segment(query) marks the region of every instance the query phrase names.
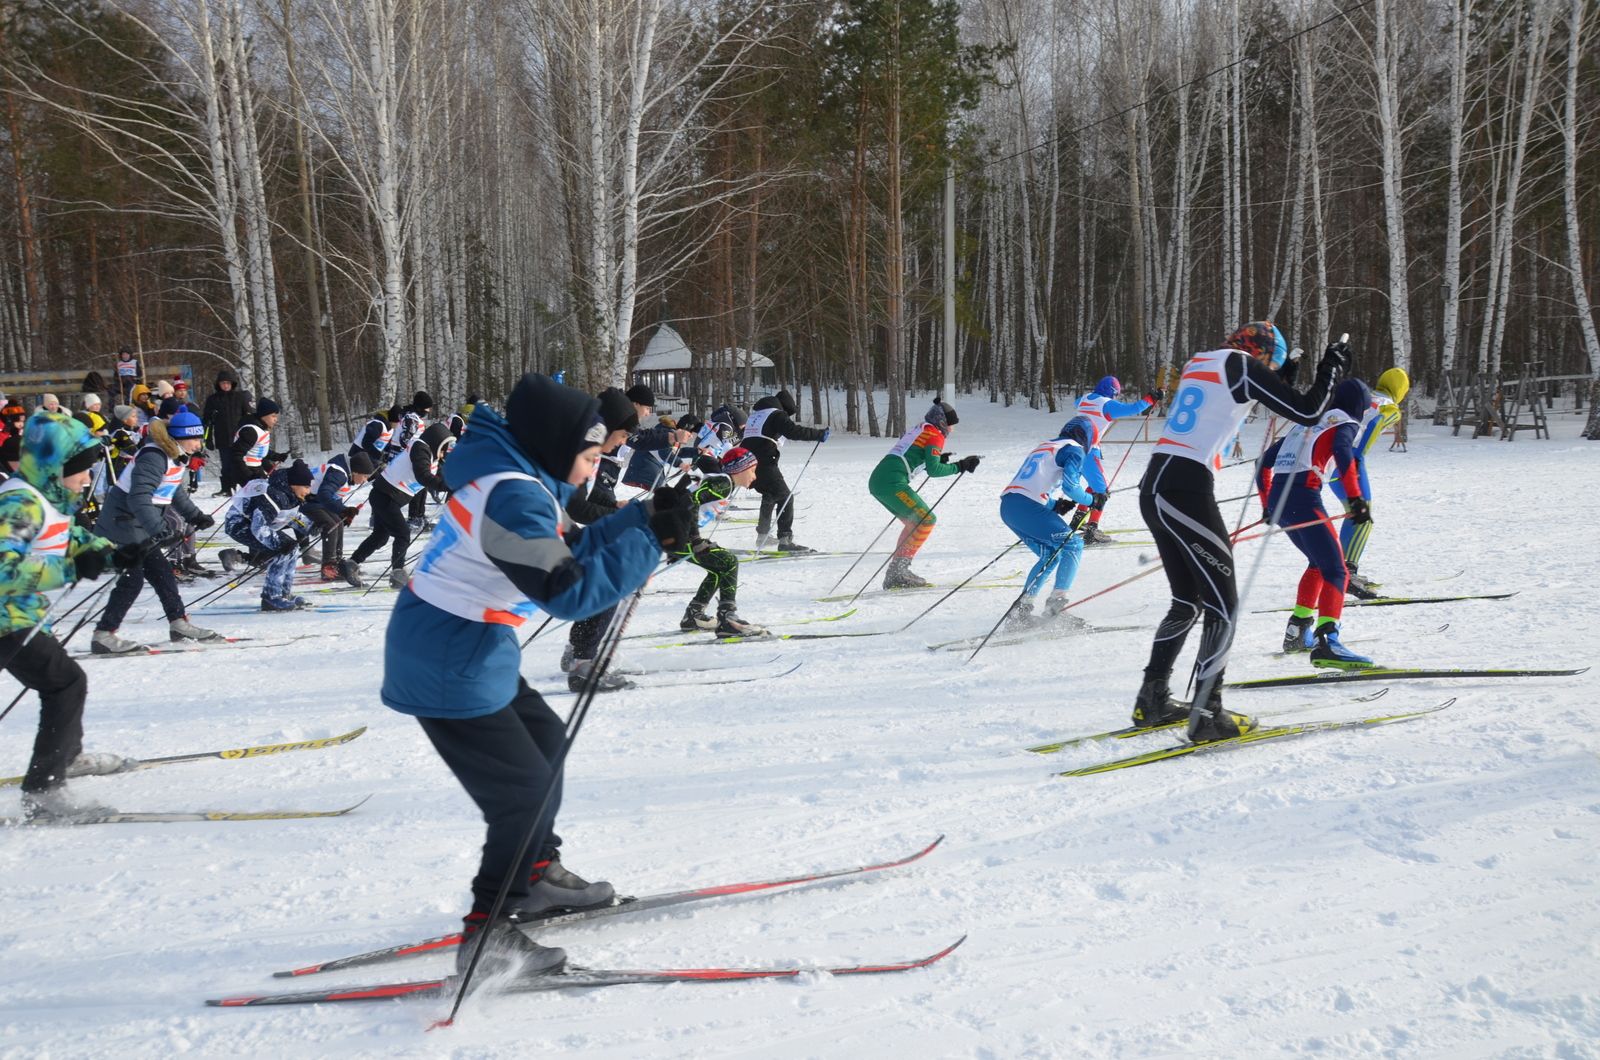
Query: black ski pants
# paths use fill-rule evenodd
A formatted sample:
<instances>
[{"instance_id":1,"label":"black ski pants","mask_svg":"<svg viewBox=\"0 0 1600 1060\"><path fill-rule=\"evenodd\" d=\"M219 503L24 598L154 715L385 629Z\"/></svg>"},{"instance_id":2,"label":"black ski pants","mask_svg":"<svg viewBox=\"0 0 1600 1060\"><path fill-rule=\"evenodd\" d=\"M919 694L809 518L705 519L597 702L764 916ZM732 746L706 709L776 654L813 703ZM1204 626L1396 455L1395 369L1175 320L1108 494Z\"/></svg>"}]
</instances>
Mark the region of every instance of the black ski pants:
<instances>
[{"instance_id":1,"label":"black ski pants","mask_svg":"<svg viewBox=\"0 0 1600 1060\"><path fill-rule=\"evenodd\" d=\"M779 538L792 537L794 514L790 490L777 463L759 464L753 487L762 496L757 525L758 536L765 535L769 532L773 521L773 511L777 508L777 523Z\"/></svg>"},{"instance_id":2,"label":"black ski pants","mask_svg":"<svg viewBox=\"0 0 1600 1060\"><path fill-rule=\"evenodd\" d=\"M82 720L87 688L86 677L81 667L51 635L41 631L27 641L27 630L0 637L0 669L6 670L26 688L35 690L40 695L40 719L31 759L22 784L24 792L42 792L65 784L68 764L82 751Z\"/></svg>"},{"instance_id":3,"label":"black ski pants","mask_svg":"<svg viewBox=\"0 0 1600 1060\"><path fill-rule=\"evenodd\" d=\"M575 658L582 660L591 660L595 658L605 631L611 623L617 608L613 606L595 616L572 623L569 635L569 642L573 650Z\"/></svg>"},{"instance_id":4,"label":"black ski pants","mask_svg":"<svg viewBox=\"0 0 1600 1060\"><path fill-rule=\"evenodd\" d=\"M694 595L693 602L704 607L716 593L719 599L718 612L735 612L738 587L739 560L733 553L726 549L704 541L696 541L688 553L688 559L707 573Z\"/></svg>"},{"instance_id":5,"label":"black ski pants","mask_svg":"<svg viewBox=\"0 0 1600 1060\"><path fill-rule=\"evenodd\" d=\"M383 545L392 541L391 554L392 558L391 567L396 570L404 569L406 556L410 542L410 530L406 519L405 506L408 502L395 499L387 490L373 490L370 499L374 527L372 532L355 551L351 558L358 565L377 552Z\"/></svg>"},{"instance_id":6,"label":"black ski pants","mask_svg":"<svg viewBox=\"0 0 1600 1060\"><path fill-rule=\"evenodd\" d=\"M98 631L114 632L118 629L147 581L154 588L169 622L184 618L186 611L170 562L163 548L153 544L144 554L141 564L123 571L111 591L107 604L95 626Z\"/></svg>"},{"instance_id":7,"label":"black ski pants","mask_svg":"<svg viewBox=\"0 0 1600 1060\"><path fill-rule=\"evenodd\" d=\"M512 874L507 908L514 908L519 898L527 897L534 863L548 858L561 842L552 829L561 801L561 777L551 768L564 742L564 723L537 691L520 679L518 694L508 705L495 713L467 719L418 718L420 725L444 761L482 813L488 827L479 869L471 885L474 913L488 913L508 872ZM531 828L535 832L522 860L512 863L518 847ZM555 788L544 817L535 821L536 812L552 784Z\"/></svg>"},{"instance_id":8,"label":"black ski pants","mask_svg":"<svg viewBox=\"0 0 1600 1060\"><path fill-rule=\"evenodd\" d=\"M1171 591L1171 607L1158 627L1144 674L1146 679L1168 679L1192 625L1204 614L1203 628L1194 674L1197 689L1203 683L1220 686L1237 622L1238 600L1231 542L1215 500L1212 475L1204 465L1186 458L1156 454L1140 484L1140 509L1162 560Z\"/></svg>"},{"instance_id":9,"label":"black ski pants","mask_svg":"<svg viewBox=\"0 0 1600 1060\"><path fill-rule=\"evenodd\" d=\"M327 566L335 565L343 556L343 543L344 521L341 515L322 505L309 503L302 505L301 509L321 538L321 565Z\"/></svg>"}]
</instances>

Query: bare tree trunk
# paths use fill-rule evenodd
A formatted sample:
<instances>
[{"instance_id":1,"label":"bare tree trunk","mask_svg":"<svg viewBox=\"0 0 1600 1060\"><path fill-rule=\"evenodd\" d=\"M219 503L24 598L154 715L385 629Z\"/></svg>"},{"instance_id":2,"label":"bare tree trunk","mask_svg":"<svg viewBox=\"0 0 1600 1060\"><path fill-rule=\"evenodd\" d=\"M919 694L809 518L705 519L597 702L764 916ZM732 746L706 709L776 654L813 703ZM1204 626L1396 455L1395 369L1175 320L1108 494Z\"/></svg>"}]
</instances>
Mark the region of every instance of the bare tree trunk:
<instances>
[{"instance_id":1,"label":"bare tree trunk","mask_svg":"<svg viewBox=\"0 0 1600 1060\"><path fill-rule=\"evenodd\" d=\"M1471 54L1472 0L1458 0L1453 4L1450 93L1448 125L1448 165L1449 171L1446 213L1446 232L1441 284L1443 301L1440 364L1442 373L1447 375L1454 370L1460 341L1460 310L1461 306L1463 214L1462 160L1466 115L1467 62Z\"/></svg>"},{"instance_id":2,"label":"bare tree trunk","mask_svg":"<svg viewBox=\"0 0 1600 1060\"><path fill-rule=\"evenodd\" d=\"M1408 259L1405 234L1403 176L1403 155L1399 98L1400 52L1389 0L1375 0L1374 16L1376 24L1374 57L1387 243L1388 247L1388 293L1392 353L1395 366L1410 370L1411 333L1409 311Z\"/></svg>"},{"instance_id":3,"label":"bare tree trunk","mask_svg":"<svg viewBox=\"0 0 1600 1060\"><path fill-rule=\"evenodd\" d=\"M1578 73L1583 54L1582 47L1585 0L1572 0L1561 133L1563 140L1563 208L1567 253L1567 267L1578 324L1588 362L1588 370L1593 376L1592 394L1600 395L1600 342L1587 289L1580 243L1577 179ZM1592 405L1583 436L1592 440L1600 440L1600 406Z\"/></svg>"}]
</instances>

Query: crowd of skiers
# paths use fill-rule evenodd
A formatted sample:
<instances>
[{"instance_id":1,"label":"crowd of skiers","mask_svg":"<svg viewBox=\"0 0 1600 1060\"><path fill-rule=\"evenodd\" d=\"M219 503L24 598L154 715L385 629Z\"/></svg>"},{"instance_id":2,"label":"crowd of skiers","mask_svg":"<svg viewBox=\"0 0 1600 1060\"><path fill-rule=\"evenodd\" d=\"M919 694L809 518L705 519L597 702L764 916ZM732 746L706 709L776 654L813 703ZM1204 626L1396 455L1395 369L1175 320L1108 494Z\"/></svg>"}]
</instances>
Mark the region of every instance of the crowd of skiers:
<instances>
[{"instance_id":1,"label":"crowd of skiers","mask_svg":"<svg viewBox=\"0 0 1600 1060\"><path fill-rule=\"evenodd\" d=\"M386 580L399 594L386 632L382 702L412 717L481 810L488 826L465 934L488 930L494 960L530 972L559 967L565 957L514 930L518 921L613 900L610 884L588 882L562 866L556 828L564 722L522 677L520 629L539 612L572 622L561 665L573 690L628 687L601 664L606 635L619 636L638 589L663 566L685 561L705 572L680 618L680 629L738 638L768 634L737 613L742 555L714 540L736 489L759 495L756 553L809 554L794 538L794 492L780 461L787 441L827 443L829 428L799 425L796 401L783 389L745 411L726 403L703 415L655 416L656 397L643 385L588 394L538 374L523 376L499 411L472 398L453 415L439 416L428 393L370 416L346 450L313 467L274 445L280 405L252 397L224 370L200 409L178 380L130 384L107 418L98 376L86 380L81 408L0 406L0 577L0 664L41 696L40 733L23 787L28 813L45 818L97 810L65 789L68 776L108 771L110 756L82 754L83 672L48 629L49 591L114 571L116 580L96 623L92 652L145 651L117 631L145 582L155 588L173 641L209 642L219 635L188 620L182 583L216 574L197 560L196 538L219 520L193 501L212 452L217 457L224 567L241 579L260 575L262 611L296 610L296 569L318 546L317 578L363 586L362 565L387 549ZM1255 402L1296 426L1260 457L1258 480L1268 521L1285 528L1310 561L1283 645L1327 666L1371 665L1339 642L1340 607L1372 514L1363 456L1394 415L1409 383L1397 368L1384 375L1376 392L1341 376L1350 351L1330 344L1304 393L1289 383L1294 364L1276 327L1258 321L1186 363L1140 490L1139 507L1165 565L1173 602L1157 631L1132 714L1137 727L1187 722L1191 740L1218 740L1249 731L1252 720L1221 708L1222 677L1238 608L1229 534L1217 510L1212 477ZM1110 493L1100 443L1114 420L1152 413L1167 397L1160 387L1131 395L1110 375L1082 397L1062 429L1033 448L998 497L998 518L1036 558L1010 620L1032 624L1036 595L1049 585L1041 622L1063 615L1085 545L1110 540L1098 526ZM946 451L959 414L937 400L874 467L867 488L901 527L883 582L888 591L928 586L910 567L937 522L912 480L974 473L982 458ZM1190 627L1203 620L1194 703L1171 697L1170 674ZM1341 541L1319 499L1323 481L1338 482L1350 522ZM370 501L370 531L346 558L344 534ZM489 917L503 886L510 895L495 923ZM428 520L428 499L439 501L436 526Z\"/></svg>"}]
</instances>

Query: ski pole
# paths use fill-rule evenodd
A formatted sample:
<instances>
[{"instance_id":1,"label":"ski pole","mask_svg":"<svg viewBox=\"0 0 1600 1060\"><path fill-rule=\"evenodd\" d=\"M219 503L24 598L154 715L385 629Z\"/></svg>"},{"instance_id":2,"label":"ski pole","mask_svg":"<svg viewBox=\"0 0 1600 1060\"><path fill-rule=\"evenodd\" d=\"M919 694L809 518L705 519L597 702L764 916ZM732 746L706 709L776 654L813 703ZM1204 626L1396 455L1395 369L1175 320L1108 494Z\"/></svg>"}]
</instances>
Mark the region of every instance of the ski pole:
<instances>
[{"instance_id":1,"label":"ski pole","mask_svg":"<svg viewBox=\"0 0 1600 1060\"><path fill-rule=\"evenodd\" d=\"M789 493L782 505L774 512L773 525L775 528L778 520L792 501L814 456L822 443L820 438L814 445L795 481L794 487L790 487Z\"/></svg>"},{"instance_id":2,"label":"ski pole","mask_svg":"<svg viewBox=\"0 0 1600 1060\"><path fill-rule=\"evenodd\" d=\"M859 563L871 550L891 527L900 520L892 517L882 530L875 536L863 552L857 557L829 591L831 593L837 590ZM925 475L924 479L914 488L914 492L920 493L932 476Z\"/></svg>"},{"instance_id":3,"label":"ski pole","mask_svg":"<svg viewBox=\"0 0 1600 1060\"><path fill-rule=\"evenodd\" d=\"M1021 540L1013 542L992 559L959 584L947 592L931 605L894 632L903 632L909 628L971 582L979 575L991 567L1021 544Z\"/></svg>"},{"instance_id":4,"label":"ski pole","mask_svg":"<svg viewBox=\"0 0 1600 1060\"><path fill-rule=\"evenodd\" d=\"M551 780L509 865L484 924L478 933L470 960L462 974L450 1011L446 1017L430 1025L429 1030L453 1025L468 991L498 917L505 906L514 876L522 863L561 782L565 762L583 725L603 677L620 643L622 632L638 606L647 581L635 590L626 604L621 621L615 623L604 634L596 659L565 725L562 743L550 764Z\"/></svg>"},{"instance_id":5,"label":"ski pole","mask_svg":"<svg viewBox=\"0 0 1600 1060\"><path fill-rule=\"evenodd\" d=\"M12 656L14 658L51 619L55 611L65 600L69 593L64 593L49 605L45 613L29 630ZM114 578L101 585L60 616L64 618L68 614L92 600L116 582ZM10 714L30 689L25 685L5 709L0 712L0 721ZM88 613L59 643L63 645L92 617L94 613Z\"/></svg>"},{"instance_id":6,"label":"ski pole","mask_svg":"<svg viewBox=\"0 0 1600 1060\"><path fill-rule=\"evenodd\" d=\"M947 488L918 520L914 527L920 527L926 523L940 503L948 496L955 486L964 476L966 472L958 471L955 477ZM893 557L892 551L854 594L847 603L854 603L859 597L884 569Z\"/></svg>"},{"instance_id":7,"label":"ski pole","mask_svg":"<svg viewBox=\"0 0 1600 1060\"><path fill-rule=\"evenodd\" d=\"M1024 598L1033 594L1037 590L1030 579L1024 583L1023 589L1013 600L991 629L984 637L966 661L970 663L1011 615ZM1040 566L1041 582L1045 572L1049 571L1054 563L1058 560L1061 553L1087 522L1086 516L1082 522L1069 528L1069 532L1052 552L1048 560Z\"/></svg>"}]
</instances>

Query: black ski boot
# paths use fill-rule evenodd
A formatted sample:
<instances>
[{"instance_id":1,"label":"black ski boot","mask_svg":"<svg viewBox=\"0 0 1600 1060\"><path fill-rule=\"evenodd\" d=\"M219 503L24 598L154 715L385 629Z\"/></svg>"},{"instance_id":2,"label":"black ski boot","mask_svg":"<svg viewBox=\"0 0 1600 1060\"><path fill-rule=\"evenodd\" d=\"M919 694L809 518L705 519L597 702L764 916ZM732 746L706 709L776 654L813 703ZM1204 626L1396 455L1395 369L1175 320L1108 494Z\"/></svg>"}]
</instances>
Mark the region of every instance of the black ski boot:
<instances>
[{"instance_id":1,"label":"black ski boot","mask_svg":"<svg viewBox=\"0 0 1600 1060\"><path fill-rule=\"evenodd\" d=\"M566 962L566 952L559 948L539 945L527 937L510 915L504 915L490 926L485 913L473 913L464 918L461 943L456 950L456 975L464 974L480 945L480 933L487 931L487 938L482 941L483 951L474 974L485 978L494 977L520 978L560 973Z\"/></svg>"},{"instance_id":2,"label":"black ski boot","mask_svg":"<svg viewBox=\"0 0 1600 1060\"><path fill-rule=\"evenodd\" d=\"M1035 621L1033 613L1034 601L1033 597L1025 595L1018 600L1005 620L1004 625L1009 630L1021 630L1033 625Z\"/></svg>"},{"instance_id":3,"label":"black ski boot","mask_svg":"<svg viewBox=\"0 0 1600 1060\"><path fill-rule=\"evenodd\" d=\"M897 556L891 559L884 576L883 586L885 590L929 588L933 585L910 570L911 560Z\"/></svg>"},{"instance_id":4,"label":"black ski boot","mask_svg":"<svg viewBox=\"0 0 1600 1060\"><path fill-rule=\"evenodd\" d=\"M778 540L777 551L781 553L794 554L814 554L817 550L797 543L792 536L780 536Z\"/></svg>"},{"instance_id":5,"label":"black ski boot","mask_svg":"<svg viewBox=\"0 0 1600 1060\"><path fill-rule=\"evenodd\" d=\"M594 660L575 659L567 675L569 690L573 692L581 692L588 686L594 667ZM610 692L636 688L635 684L608 667L599 678L596 691L601 692Z\"/></svg>"},{"instance_id":6,"label":"black ski boot","mask_svg":"<svg viewBox=\"0 0 1600 1060\"><path fill-rule=\"evenodd\" d=\"M564 867L557 854L552 852L546 859L535 863L528 896L517 901L509 913L512 920L534 921L549 915L613 905L617 902L613 885L604 881L587 881Z\"/></svg>"},{"instance_id":7,"label":"black ski boot","mask_svg":"<svg viewBox=\"0 0 1600 1060\"><path fill-rule=\"evenodd\" d=\"M1255 730L1258 726L1257 720L1249 716L1229 711L1223 708L1220 689L1221 682L1220 674L1205 704L1194 704L1189 714L1187 737L1193 743L1205 743L1235 738Z\"/></svg>"},{"instance_id":8,"label":"black ski boot","mask_svg":"<svg viewBox=\"0 0 1600 1060\"><path fill-rule=\"evenodd\" d=\"M1099 527L1098 523L1088 522L1084 527L1082 534L1085 546L1092 546L1109 544L1114 542L1114 538Z\"/></svg>"},{"instance_id":9,"label":"black ski boot","mask_svg":"<svg viewBox=\"0 0 1600 1060\"><path fill-rule=\"evenodd\" d=\"M1314 617L1290 617L1283 635L1282 648L1283 653L1295 653L1309 651L1311 647L1311 633L1315 620Z\"/></svg>"},{"instance_id":10,"label":"black ski boot","mask_svg":"<svg viewBox=\"0 0 1600 1060\"><path fill-rule=\"evenodd\" d=\"M717 627L717 620L707 613L703 604L691 602L680 620L680 630L685 632L704 631L714 631Z\"/></svg>"},{"instance_id":11,"label":"black ski boot","mask_svg":"<svg viewBox=\"0 0 1600 1060\"><path fill-rule=\"evenodd\" d=\"M1132 722L1135 727L1148 728L1188 721L1190 714L1189 705L1173 698L1170 693L1168 678L1147 678L1140 687L1132 713Z\"/></svg>"},{"instance_id":12,"label":"black ski boot","mask_svg":"<svg viewBox=\"0 0 1600 1060\"><path fill-rule=\"evenodd\" d=\"M1347 575L1347 595L1364 600L1378 599L1382 595L1378 590L1377 584L1359 575L1354 567L1349 567Z\"/></svg>"},{"instance_id":13,"label":"black ski boot","mask_svg":"<svg viewBox=\"0 0 1600 1060\"><path fill-rule=\"evenodd\" d=\"M770 632L766 629L739 617L734 608L719 608L715 631L718 638L735 637L751 638L770 636Z\"/></svg>"}]
</instances>

